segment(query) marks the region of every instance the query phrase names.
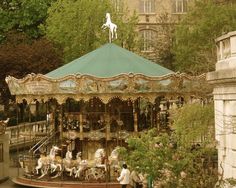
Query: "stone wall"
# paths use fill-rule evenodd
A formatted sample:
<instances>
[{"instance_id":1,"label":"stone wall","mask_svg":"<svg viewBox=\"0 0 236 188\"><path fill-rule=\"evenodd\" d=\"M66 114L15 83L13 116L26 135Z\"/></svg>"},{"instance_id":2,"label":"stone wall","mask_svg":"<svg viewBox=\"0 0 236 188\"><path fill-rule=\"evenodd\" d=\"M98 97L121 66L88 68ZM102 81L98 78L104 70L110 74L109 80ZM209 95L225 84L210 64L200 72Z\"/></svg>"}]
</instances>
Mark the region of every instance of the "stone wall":
<instances>
[{"instance_id":1,"label":"stone wall","mask_svg":"<svg viewBox=\"0 0 236 188\"><path fill-rule=\"evenodd\" d=\"M224 180L231 179L231 178L236 179L236 32L231 32L227 34L220 37L216 39L217 51L217 56L216 71L207 74L207 79L209 83L213 84L214 88L213 92L215 108L215 137L217 142L218 152L218 167L220 175ZM225 187L231 187L226 185Z\"/></svg>"},{"instance_id":2,"label":"stone wall","mask_svg":"<svg viewBox=\"0 0 236 188\"><path fill-rule=\"evenodd\" d=\"M7 134L2 134L4 135L0 135L0 181L2 181L8 178L9 176L9 138Z\"/></svg>"}]
</instances>

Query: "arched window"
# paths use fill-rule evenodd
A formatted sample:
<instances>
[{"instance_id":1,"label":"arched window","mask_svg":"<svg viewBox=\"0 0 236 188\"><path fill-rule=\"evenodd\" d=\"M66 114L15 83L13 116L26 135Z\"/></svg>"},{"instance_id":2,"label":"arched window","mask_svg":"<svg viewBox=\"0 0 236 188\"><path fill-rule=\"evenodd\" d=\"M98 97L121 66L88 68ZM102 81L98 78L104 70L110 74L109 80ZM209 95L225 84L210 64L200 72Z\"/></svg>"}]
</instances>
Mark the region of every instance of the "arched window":
<instances>
[{"instance_id":1,"label":"arched window","mask_svg":"<svg viewBox=\"0 0 236 188\"><path fill-rule=\"evenodd\" d=\"M172 0L173 13L183 13L187 12L187 6L188 0Z\"/></svg>"},{"instance_id":2,"label":"arched window","mask_svg":"<svg viewBox=\"0 0 236 188\"><path fill-rule=\"evenodd\" d=\"M155 13L155 0L140 0L139 3L140 7L139 5L139 9L140 13Z\"/></svg>"},{"instance_id":3,"label":"arched window","mask_svg":"<svg viewBox=\"0 0 236 188\"><path fill-rule=\"evenodd\" d=\"M155 41L156 37L156 32L152 30L142 30L141 32L142 42L142 46L141 50L144 51L148 52L149 50L150 52L153 51L153 41Z\"/></svg>"}]
</instances>

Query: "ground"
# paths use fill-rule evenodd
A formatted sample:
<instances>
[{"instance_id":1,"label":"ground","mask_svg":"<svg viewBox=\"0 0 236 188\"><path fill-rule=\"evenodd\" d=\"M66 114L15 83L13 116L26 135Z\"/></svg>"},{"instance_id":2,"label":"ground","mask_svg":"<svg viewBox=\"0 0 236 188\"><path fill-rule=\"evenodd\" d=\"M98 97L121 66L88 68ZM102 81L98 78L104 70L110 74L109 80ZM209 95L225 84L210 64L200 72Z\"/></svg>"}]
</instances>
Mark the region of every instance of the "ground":
<instances>
[{"instance_id":1,"label":"ground","mask_svg":"<svg viewBox=\"0 0 236 188\"><path fill-rule=\"evenodd\" d=\"M18 169L16 168L12 168L12 166L9 170L10 178L6 181L0 184L0 188L23 188L24 186L17 185L12 182L11 179L12 178L17 176Z\"/></svg>"}]
</instances>

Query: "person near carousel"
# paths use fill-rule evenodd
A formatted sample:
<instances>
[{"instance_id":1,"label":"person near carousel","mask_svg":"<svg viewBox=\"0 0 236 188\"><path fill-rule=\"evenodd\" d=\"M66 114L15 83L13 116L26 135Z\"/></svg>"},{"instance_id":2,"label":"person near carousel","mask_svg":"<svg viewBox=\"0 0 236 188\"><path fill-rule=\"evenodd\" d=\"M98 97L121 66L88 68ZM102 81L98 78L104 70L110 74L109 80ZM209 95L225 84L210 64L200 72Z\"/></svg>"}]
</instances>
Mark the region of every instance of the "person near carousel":
<instances>
[{"instance_id":1,"label":"person near carousel","mask_svg":"<svg viewBox=\"0 0 236 188\"><path fill-rule=\"evenodd\" d=\"M142 182L137 171L135 170L138 170L139 167L137 165L136 169L132 170L132 171L130 175L130 182L129 183L132 188L142 188Z\"/></svg>"},{"instance_id":2,"label":"person near carousel","mask_svg":"<svg viewBox=\"0 0 236 188\"><path fill-rule=\"evenodd\" d=\"M117 179L119 182L121 186L121 188L127 188L128 183L129 185L130 177L130 173L129 169L128 169L126 164L123 164L122 168L123 167L119 177Z\"/></svg>"}]
</instances>

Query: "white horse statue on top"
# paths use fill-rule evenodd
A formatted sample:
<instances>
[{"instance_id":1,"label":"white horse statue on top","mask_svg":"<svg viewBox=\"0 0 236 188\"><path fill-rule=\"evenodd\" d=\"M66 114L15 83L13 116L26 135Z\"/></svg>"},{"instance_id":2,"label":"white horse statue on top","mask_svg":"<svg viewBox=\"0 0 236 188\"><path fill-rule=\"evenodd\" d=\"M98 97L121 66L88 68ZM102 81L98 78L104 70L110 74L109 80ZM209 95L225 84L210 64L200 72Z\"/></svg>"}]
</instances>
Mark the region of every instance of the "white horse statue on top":
<instances>
[{"instance_id":1,"label":"white horse statue on top","mask_svg":"<svg viewBox=\"0 0 236 188\"><path fill-rule=\"evenodd\" d=\"M102 26L102 30L103 29L109 28L109 39L111 43L111 39L113 39L115 34L115 39L117 39L117 31L116 33L117 29L117 25L111 22L110 13L106 13L106 24L105 22Z\"/></svg>"}]
</instances>

